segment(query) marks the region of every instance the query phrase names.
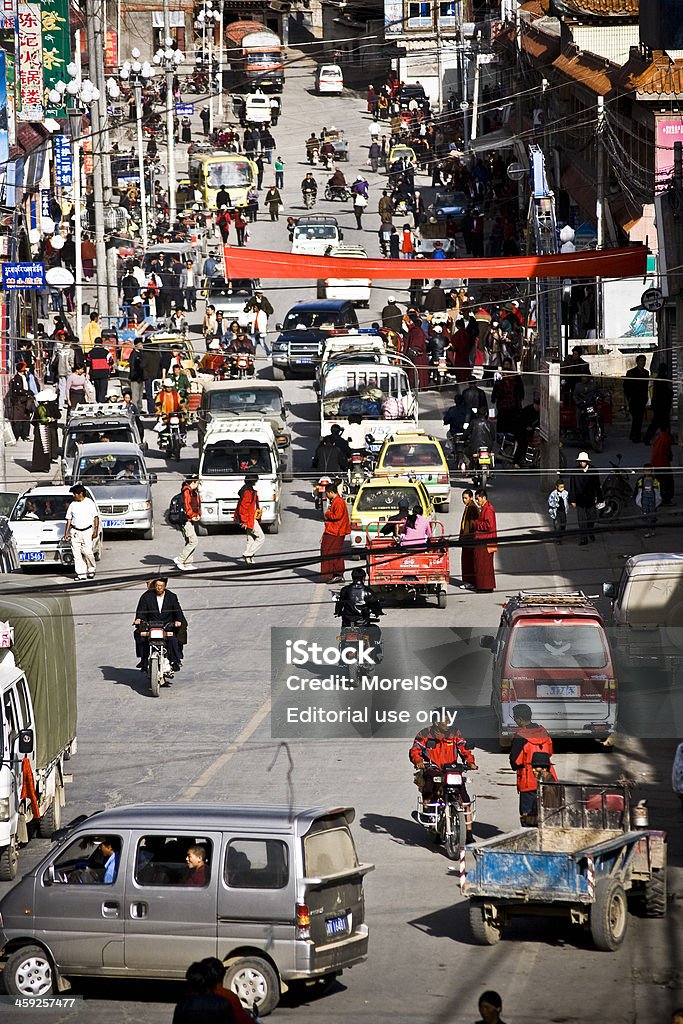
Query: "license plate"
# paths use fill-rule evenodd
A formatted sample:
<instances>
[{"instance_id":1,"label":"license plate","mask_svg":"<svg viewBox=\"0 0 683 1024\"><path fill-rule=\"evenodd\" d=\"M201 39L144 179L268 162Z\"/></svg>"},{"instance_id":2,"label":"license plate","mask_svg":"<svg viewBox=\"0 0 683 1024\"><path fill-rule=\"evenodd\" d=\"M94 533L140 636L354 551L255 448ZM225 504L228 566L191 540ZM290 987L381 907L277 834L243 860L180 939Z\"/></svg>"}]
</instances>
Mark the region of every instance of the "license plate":
<instances>
[{"instance_id":1,"label":"license plate","mask_svg":"<svg viewBox=\"0 0 683 1024\"><path fill-rule=\"evenodd\" d=\"M107 528L108 527L110 528L120 526L123 520L113 519L103 519L103 527Z\"/></svg>"},{"instance_id":2,"label":"license plate","mask_svg":"<svg viewBox=\"0 0 683 1024\"><path fill-rule=\"evenodd\" d=\"M303 357L296 360L300 364L311 364L314 362L313 361L312 357Z\"/></svg>"},{"instance_id":3,"label":"license plate","mask_svg":"<svg viewBox=\"0 0 683 1024\"><path fill-rule=\"evenodd\" d=\"M45 561L45 552L19 552L19 560L27 562L38 562Z\"/></svg>"},{"instance_id":4,"label":"license plate","mask_svg":"<svg viewBox=\"0 0 683 1024\"><path fill-rule=\"evenodd\" d=\"M581 696L581 684L537 684L537 697L562 698L577 698Z\"/></svg>"},{"instance_id":5,"label":"license plate","mask_svg":"<svg viewBox=\"0 0 683 1024\"><path fill-rule=\"evenodd\" d=\"M446 785L458 785L462 784L462 774L451 773L446 775Z\"/></svg>"},{"instance_id":6,"label":"license plate","mask_svg":"<svg viewBox=\"0 0 683 1024\"><path fill-rule=\"evenodd\" d=\"M490 457L488 456L480 456L479 461L480 465L490 465L491 461Z\"/></svg>"},{"instance_id":7,"label":"license plate","mask_svg":"<svg viewBox=\"0 0 683 1024\"><path fill-rule=\"evenodd\" d=\"M420 481L424 481L431 482L432 480L432 474L418 474L416 478Z\"/></svg>"},{"instance_id":8,"label":"license plate","mask_svg":"<svg viewBox=\"0 0 683 1024\"><path fill-rule=\"evenodd\" d=\"M346 934L349 930L349 926L348 915L342 915L326 920L326 933L328 937L336 936L342 934Z\"/></svg>"}]
</instances>

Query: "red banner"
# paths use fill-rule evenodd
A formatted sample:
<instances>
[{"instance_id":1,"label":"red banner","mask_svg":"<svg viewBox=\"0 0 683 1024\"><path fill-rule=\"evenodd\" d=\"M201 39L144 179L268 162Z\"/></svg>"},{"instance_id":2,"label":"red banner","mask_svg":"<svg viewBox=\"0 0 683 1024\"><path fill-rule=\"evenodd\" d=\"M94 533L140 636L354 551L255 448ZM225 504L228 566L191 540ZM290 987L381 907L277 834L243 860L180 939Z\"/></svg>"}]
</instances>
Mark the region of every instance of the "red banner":
<instances>
[{"instance_id":1,"label":"red banner","mask_svg":"<svg viewBox=\"0 0 683 1024\"><path fill-rule=\"evenodd\" d=\"M224 246L226 273L227 278L296 279L300 280L334 278L384 280L407 280L418 278L509 280L539 278L619 278L644 276L646 269L647 247L640 246L618 249L539 256L535 255L505 258L433 260L401 260L323 257L249 249L244 247Z\"/></svg>"}]
</instances>

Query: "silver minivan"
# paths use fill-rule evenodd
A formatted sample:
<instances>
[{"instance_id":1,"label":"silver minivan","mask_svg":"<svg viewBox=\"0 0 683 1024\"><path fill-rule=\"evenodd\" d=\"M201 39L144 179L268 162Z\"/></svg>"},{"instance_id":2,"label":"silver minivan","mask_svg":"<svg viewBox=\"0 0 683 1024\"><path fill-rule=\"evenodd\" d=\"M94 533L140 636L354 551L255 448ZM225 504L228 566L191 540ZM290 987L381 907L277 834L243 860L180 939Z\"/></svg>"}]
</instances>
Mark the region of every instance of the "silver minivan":
<instances>
[{"instance_id":1,"label":"silver minivan","mask_svg":"<svg viewBox=\"0 0 683 1024\"><path fill-rule=\"evenodd\" d=\"M366 959L368 943L362 880L374 865L359 863L350 827L356 812L350 807L312 808L172 804L130 806L92 814L55 834L59 844L0 901L0 948L5 958L3 978L7 993L16 996L44 996L67 989L69 976L171 979L183 979L190 962L217 956L227 965L226 984L249 1006L256 1004L261 1016L271 1012L286 989L296 982L326 985L341 971Z\"/></svg>"}]
</instances>

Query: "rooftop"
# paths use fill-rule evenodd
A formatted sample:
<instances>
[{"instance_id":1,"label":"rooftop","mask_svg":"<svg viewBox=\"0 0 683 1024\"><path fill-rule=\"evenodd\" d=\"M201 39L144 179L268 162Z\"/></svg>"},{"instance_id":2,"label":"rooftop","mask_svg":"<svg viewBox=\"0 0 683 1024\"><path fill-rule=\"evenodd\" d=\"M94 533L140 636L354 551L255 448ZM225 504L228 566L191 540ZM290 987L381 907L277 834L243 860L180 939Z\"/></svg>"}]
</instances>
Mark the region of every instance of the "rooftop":
<instances>
[{"instance_id":1,"label":"rooftop","mask_svg":"<svg viewBox=\"0 0 683 1024\"><path fill-rule=\"evenodd\" d=\"M595 94L604 96L611 92L613 87L609 64L605 59L597 57L587 52L581 52L575 47L570 47L558 56L553 62L553 68Z\"/></svg>"},{"instance_id":2,"label":"rooftop","mask_svg":"<svg viewBox=\"0 0 683 1024\"><path fill-rule=\"evenodd\" d=\"M647 64L638 53L634 53L629 60L617 73L612 75L614 85L647 96L658 97L662 96L683 95L683 62L680 58L673 60L664 51L653 51L651 62Z\"/></svg>"},{"instance_id":3,"label":"rooftop","mask_svg":"<svg viewBox=\"0 0 683 1024\"><path fill-rule=\"evenodd\" d=\"M639 0L552 0L553 13L560 17L583 18L633 19L637 19L639 12Z\"/></svg>"}]
</instances>

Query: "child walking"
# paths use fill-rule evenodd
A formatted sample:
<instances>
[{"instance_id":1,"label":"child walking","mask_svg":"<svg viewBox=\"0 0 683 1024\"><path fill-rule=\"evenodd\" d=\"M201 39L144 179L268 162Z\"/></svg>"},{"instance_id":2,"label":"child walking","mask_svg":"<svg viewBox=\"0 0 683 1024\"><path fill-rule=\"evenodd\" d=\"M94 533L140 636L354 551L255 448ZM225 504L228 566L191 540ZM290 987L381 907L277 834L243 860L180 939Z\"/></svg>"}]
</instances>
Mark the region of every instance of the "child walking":
<instances>
[{"instance_id":1,"label":"child walking","mask_svg":"<svg viewBox=\"0 0 683 1024\"><path fill-rule=\"evenodd\" d=\"M566 529L568 514L568 494L565 488L565 484L562 479L558 479L554 488L550 493L548 497L548 514L553 522L556 539L558 544L562 545L562 535Z\"/></svg>"}]
</instances>

